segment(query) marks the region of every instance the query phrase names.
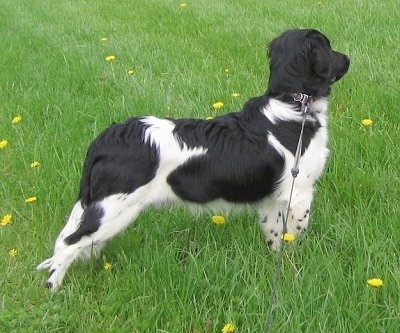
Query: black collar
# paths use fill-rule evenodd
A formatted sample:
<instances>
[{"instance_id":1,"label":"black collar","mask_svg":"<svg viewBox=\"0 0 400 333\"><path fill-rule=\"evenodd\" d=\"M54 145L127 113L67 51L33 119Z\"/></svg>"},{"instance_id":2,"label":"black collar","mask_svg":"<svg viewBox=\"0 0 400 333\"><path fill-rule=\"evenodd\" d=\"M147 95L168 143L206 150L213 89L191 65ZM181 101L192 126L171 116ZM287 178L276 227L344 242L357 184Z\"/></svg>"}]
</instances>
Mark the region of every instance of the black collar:
<instances>
[{"instance_id":1,"label":"black collar","mask_svg":"<svg viewBox=\"0 0 400 333\"><path fill-rule=\"evenodd\" d=\"M303 93L290 93L289 95L292 97L293 101L298 102L301 104L301 110L300 108L301 113L306 113L310 111L308 109L310 105L314 100L314 98L313 97Z\"/></svg>"},{"instance_id":2,"label":"black collar","mask_svg":"<svg viewBox=\"0 0 400 333\"><path fill-rule=\"evenodd\" d=\"M289 94L293 99L295 101L299 102L303 104L309 103L313 101L313 97L303 93L289 93Z\"/></svg>"},{"instance_id":3,"label":"black collar","mask_svg":"<svg viewBox=\"0 0 400 333\"><path fill-rule=\"evenodd\" d=\"M317 99L312 96L304 93L283 93L277 96L276 97L276 98L282 100L282 101L291 103L300 104L300 112L303 113L312 114L312 110L309 106Z\"/></svg>"},{"instance_id":4,"label":"black collar","mask_svg":"<svg viewBox=\"0 0 400 333\"><path fill-rule=\"evenodd\" d=\"M315 100L314 97L303 93L284 93L278 97L282 98L289 102L295 102L300 104L300 109L301 113L310 113L309 107L311 103Z\"/></svg>"}]
</instances>

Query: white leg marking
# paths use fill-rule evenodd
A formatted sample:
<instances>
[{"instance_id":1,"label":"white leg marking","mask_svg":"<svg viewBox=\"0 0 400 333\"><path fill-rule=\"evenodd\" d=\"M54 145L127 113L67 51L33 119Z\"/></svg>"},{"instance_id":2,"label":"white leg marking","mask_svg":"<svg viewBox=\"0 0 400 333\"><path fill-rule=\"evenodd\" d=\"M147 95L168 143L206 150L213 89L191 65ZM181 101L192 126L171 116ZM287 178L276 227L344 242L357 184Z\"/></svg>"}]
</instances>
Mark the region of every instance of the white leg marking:
<instances>
[{"instance_id":1,"label":"white leg marking","mask_svg":"<svg viewBox=\"0 0 400 333\"><path fill-rule=\"evenodd\" d=\"M81 204L80 200L75 203L75 204L67 221L59 235L55 243L54 253L65 246L63 242L64 238L76 231L81 221L81 218L84 211ZM54 254L53 257L47 259L37 266L35 269L40 270L48 268L52 265L54 258Z\"/></svg>"},{"instance_id":2,"label":"white leg marking","mask_svg":"<svg viewBox=\"0 0 400 333\"><path fill-rule=\"evenodd\" d=\"M54 292L61 284L66 272L71 264L80 256L86 257L93 250L97 253L107 241L130 225L145 207L140 203L138 195L134 193L130 195L112 195L95 204L103 209L104 214L98 222L100 225L98 230L89 235L83 236L80 240L73 244L68 245L64 241L60 242L56 248L53 256L51 265L49 269L50 273L47 284L50 289Z\"/></svg>"},{"instance_id":3,"label":"white leg marking","mask_svg":"<svg viewBox=\"0 0 400 333\"><path fill-rule=\"evenodd\" d=\"M288 233L296 235L307 228L309 223L310 209L313 198L313 190L311 186L310 188L306 189L302 188L301 192L295 190L294 193L288 217L287 224Z\"/></svg>"},{"instance_id":4,"label":"white leg marking","mask_svg":"<svg viewBox=\"0 0 400 333\"><path fill-rule=\"evenodd\" d=\"M270 249L275 251L279 249L281 245L281 237L283 230L284 207L285 205L280 201L270 198L265 201L259 210L260 222L261 227L265 237L266 242Z\"/></svg>"}]
</instances>

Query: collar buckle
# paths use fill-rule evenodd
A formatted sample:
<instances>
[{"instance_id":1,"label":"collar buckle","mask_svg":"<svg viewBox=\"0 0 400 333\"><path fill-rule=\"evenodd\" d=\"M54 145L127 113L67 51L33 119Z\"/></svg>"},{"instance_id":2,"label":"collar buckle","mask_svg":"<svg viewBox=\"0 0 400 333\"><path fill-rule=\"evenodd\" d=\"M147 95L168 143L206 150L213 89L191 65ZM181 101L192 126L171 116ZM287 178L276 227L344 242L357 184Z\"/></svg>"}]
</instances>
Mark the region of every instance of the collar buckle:
<instances>
[{"instance_id":1,"label":"collar buckle","mask_svg":"<svg viewBox=\"0 0 400 333\"><path fill-rule=\"evenodd\" d=\"M309 105L312 102L313 98L313 97L303 93L294 93L290 95L292 97L294 101L302 103L301 104L301 112L303 113L307 113Z\"/></svg>"}]
</instances>

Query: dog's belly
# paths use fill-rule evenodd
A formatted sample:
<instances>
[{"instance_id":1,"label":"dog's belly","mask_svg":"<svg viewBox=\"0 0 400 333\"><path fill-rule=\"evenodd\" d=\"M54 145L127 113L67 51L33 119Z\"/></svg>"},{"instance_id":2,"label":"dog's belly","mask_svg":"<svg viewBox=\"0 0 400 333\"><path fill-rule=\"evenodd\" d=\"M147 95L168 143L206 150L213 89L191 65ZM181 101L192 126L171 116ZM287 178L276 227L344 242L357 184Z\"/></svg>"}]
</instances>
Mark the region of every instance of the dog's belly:
<instances>
[{"instance_id":1,"label":"dog's belly","mask_svg":"<svg viewBox=\"0 0 400 333\"><path fill-rule=\"evenodd\" d=\"M214 162L216 163L210 163L209 156L198 156L179 166L168 175L167 182L178 197L185 201L201 204L206 204L218 200L231 203L241 203L245 204L258 202L273 193L276 185L276 180L279 179L278 169L269 163L257 163L255 160L253 165L248 161L242 169L239 165L228 167L223 167L227 162L222 158Z\"/></svg>"}]
</instances>

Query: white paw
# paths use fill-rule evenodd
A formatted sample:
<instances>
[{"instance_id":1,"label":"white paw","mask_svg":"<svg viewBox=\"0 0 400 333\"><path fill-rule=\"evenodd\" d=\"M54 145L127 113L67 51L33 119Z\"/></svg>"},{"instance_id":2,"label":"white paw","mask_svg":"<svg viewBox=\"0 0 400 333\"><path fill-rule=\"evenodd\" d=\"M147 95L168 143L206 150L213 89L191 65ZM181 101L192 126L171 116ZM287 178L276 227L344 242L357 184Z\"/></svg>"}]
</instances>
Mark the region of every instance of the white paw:
<instances>
[{"instance_id":1,"label":"white paw","mask_svg":"<svg viewBox=\"0 0 400 333\"><path fill-rule=\"evenodd\" d=\"M270 250L274 251L278 251L282 246L282 240L279 238L276 237L272 238L266 238L266 243L268 246Z\"/></svg>"},{"instance_id":2,"label":"white paw","mask_svg":"<svg viewBox=\"0 0 400 333\"><path fill-rule=\"evenodd\" d=\"M50 270L49 277L46 283L47 288L51 290L49 291L55 292L61 285L65 275L65 270L55 269L54 268Z\"/></svg>"},{"instance_id":3,"label":"white paw","mask_svg":"<svg viewBox=\"0 0 400 333\"><path fill-rule=\"evenodd\" d=\"M36 267L37 270L41 270L49 268L53 263L53 257L52 257L50 258L49 258L44 261Z\"/></svg>"}]
</instances>

